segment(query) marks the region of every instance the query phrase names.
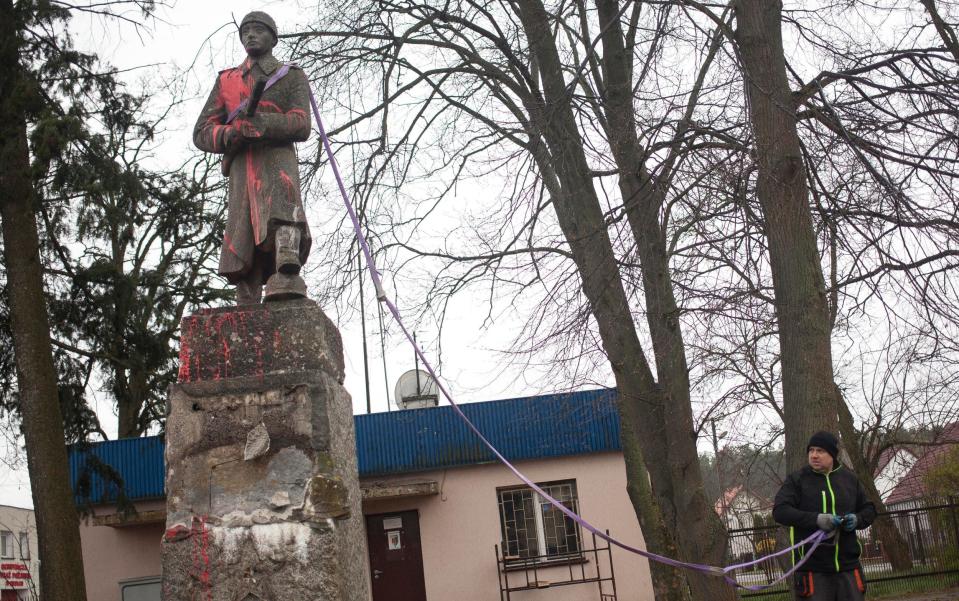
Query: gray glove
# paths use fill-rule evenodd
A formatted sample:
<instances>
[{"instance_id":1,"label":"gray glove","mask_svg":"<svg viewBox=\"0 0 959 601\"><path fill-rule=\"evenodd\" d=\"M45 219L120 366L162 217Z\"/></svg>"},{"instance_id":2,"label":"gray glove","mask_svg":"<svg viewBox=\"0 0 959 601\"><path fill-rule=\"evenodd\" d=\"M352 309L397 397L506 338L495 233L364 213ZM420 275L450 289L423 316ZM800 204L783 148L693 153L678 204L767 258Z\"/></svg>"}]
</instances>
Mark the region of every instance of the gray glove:
<instances>
[{"instance_id":1,"label":"gray glove","mask_svg":"<svg viewBox=\"0 0 959 601\"><path fill-rule=\"evenodd\" d=\"M830 532L835 529L837 525L833 515L829 514L819 513L816 521L818 528L826 532Z\"/></svg>"}]
</instances>

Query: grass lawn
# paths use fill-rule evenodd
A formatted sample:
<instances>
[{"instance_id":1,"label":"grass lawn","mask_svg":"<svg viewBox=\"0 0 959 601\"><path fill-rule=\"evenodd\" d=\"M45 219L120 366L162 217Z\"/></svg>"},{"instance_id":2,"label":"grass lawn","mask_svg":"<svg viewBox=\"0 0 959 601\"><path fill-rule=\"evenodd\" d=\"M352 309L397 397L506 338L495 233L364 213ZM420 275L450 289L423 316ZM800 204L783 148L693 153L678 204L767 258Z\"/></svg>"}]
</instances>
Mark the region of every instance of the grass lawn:
<instances>
[{"instance_id":1,"label":"grass lawn","mask_svg":"<svg viewBox=\"0 0 959 601\"><path fill-rule=\"evenodd\" d=\"M937 592L941 591L955 594L955 596L941 598L959 598L959 591L955 588L959 583L959 573L933 575L912 577L907 579L897 580L886 580L868 583L867 597L873 599L898 599L919 593Z\"/></svg>"}]
</instances>

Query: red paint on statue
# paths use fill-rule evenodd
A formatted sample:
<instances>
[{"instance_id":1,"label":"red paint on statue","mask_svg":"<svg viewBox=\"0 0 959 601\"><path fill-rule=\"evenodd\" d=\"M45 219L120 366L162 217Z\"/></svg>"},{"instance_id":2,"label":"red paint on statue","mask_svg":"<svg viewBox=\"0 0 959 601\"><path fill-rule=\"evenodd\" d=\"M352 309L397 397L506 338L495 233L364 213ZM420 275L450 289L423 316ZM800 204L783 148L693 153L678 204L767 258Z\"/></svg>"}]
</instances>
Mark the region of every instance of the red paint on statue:
<instances>
[{"instance_id":1,"label":"red paint on statue","mask_svg":"<svg viewBox=\"0 0 959 601\"><path fill-rule=\"evenodd\" d=\"M219 80L220 88L219 98L228 113L231 112L245 100L251 94L250 87L243 77L240 70L231 69L221 72Z\"/></svg>"},{"instance_id":2,"label":"red paint on statue","mask_svg":"<svg viewBox=\"0 0 959 601\"><path fill-rule=\"evenodd\" d=\"M229 234L224 234L224 247L228 249L231 253L238 257L240 256L239 252L236 249L231 238L230 238Z\"/></svg>"},{"instance_id":3,"label":"red paint on statue","mask_svg":"<svg viewBox=\"0 0 959 601\"><path fill-rule=\"evenodd\" d=\"M191 527L191 537L193 541L192 549L193 569L192 570L194 577L200 572L199 545L195 535L197 533L196 518L194 518Z\"/></svg>"},{"instance_id":4,"label":"red paint on statue","mask_svg":"<svg viewBox=\"0 0 959 601\"><path fill-rule=\"evenodd\" d=\"M181 342L179 356L180 366L178 376L178 381L191 381L191 376L192 342L195 336L197 324L197 318L194 316L184 320L181 336Z\"/></svg>"},{"instance_id":5,"label":"red paint on statue","mask_svg":"<svg viewBox=\"0 0 959 601\"><path fill-rule=\"evenodd\" d=\"M294 184L292 180L288 174L284 170L280 170L279 174L282 182L287 189L291 194L294 189Z\"/></svg>"},{"instance_id":6,"label":"red paint on statue","mask_svg":"<svg viewBox=\"0 0 959 601\"><path fill-rule=\"evenodd\" d=\"M263 354L263 350L258 344L255 353L256 351L256 364L255 373L257 377L261 380L263 380L265 375L264 366Z\"/></svg>"},{"instance_id":7,"label":"red paint on statue","mask_svg":"<svg viewBox=\"0 0 959 601\"><path fill-rule=\"evenodd\" d=\"M277 113L282 112L282 109L274 102L266 100L261 100L258 106L265 112L273 113Z\"/></svg>"},{"instance_id":8,"label":"red paint on statue","mask_svg":"<svg viewBox=\"0 0 959 601\"><path fill-rule=\"evenodd\" d=\"M264 241L264 236L265 232L261 231L260 210L258 199L259 192L262 186L262 181L260 180L256 162L254 161L252 152L247 151L245 154L246 164L246 191L249 204L250 220L255 244L258 245Z\"/></svg>"},{"instance_id":9,"label":"red paint on statue","mask_svg":"<svg viewBox=\"0 0 959 601\"><path fill-rule=\"evenodd\" d=\"M231 162L227 222L218 272L234 284L245 279L257 253L270 253L269 235L278 224L294 223L302 228L300 243L301 252L306 255L312 242L305 221L298 181L298 166L293 143L306 139L310 133L308 81L300 68L285 67L269 54L254 61L249 56L237 67L221 71L217 77L215 91L204 106L193 132L194 145L205 152L224 153L226 139L235 132L246 140L269 137L269 144L241 144ZM275 80L258 105L259 116L248 119L240 110L228 126L225 121L251 94L256 79L280 75L281 68L283 75ZM283 168L295 184L291 187L280 181L277 171Z\"/></svg>"},{"instance_id":10,"label":"red paint on statue","mask_svg":"<svg viewBox=\"0 0 959 601\"><path fill-rule=\"evenodd\" d=\"M178 381L182 382L191 380L190 365L190 351L189 342L185 339L181 339L181 345L179 353L179 360Z\"/></svg>"},{"instance_id":11,"label":"red paint on statue","mask_svg":"<svg viewBox=\"0 0 959 601\"><path fill-rule=\"evenodd\" d=\"M291 129L297 129L303 127L308 127L308 122L309 120L306 111L299 109L292 109L284 114L287 123L287 127Z\"/></svg>"}]
</instances>

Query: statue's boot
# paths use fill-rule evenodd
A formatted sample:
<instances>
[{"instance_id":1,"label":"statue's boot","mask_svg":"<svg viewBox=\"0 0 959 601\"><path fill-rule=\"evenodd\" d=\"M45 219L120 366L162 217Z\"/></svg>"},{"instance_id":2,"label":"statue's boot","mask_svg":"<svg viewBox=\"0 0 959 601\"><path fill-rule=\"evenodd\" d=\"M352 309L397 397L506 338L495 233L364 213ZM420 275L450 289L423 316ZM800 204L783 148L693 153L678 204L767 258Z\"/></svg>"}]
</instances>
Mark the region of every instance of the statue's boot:
<instances>
[{"instance_id":1,"label":"statue's boot","mask_svg":"<svg viewBox=\"0 0 959 601\"><path fill-rule=\"evenodd\" d=\"M302 266L299 258L300 230L297 226L281 226L276 229L275 240L275 262L276 272L269 279L266 284L265 301L285 300L306 297L306 285L299 273Z\"/></svg>"},{"instance_id":2,"label":"statue's boot","mask_svg":"<svg viewBox=\"0 0 959 601\"><path fill-rule=\"evenodd\" d=\"M277 228L275 237L276 253L276 271L280 273L289 274L298 274L301 268L301 264L299 256L299 251L301 232L299 228L295 226L281 226Z\"/></svg>"}]
</instances>

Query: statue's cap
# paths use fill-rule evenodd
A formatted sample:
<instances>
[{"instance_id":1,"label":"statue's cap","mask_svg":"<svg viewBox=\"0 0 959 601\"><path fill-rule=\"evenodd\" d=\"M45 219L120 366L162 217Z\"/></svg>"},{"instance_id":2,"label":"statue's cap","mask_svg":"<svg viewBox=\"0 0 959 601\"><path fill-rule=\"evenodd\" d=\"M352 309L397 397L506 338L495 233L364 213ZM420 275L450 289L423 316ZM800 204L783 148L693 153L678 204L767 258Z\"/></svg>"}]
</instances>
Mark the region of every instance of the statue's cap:
<instances>
[{"instance_id":1,"label":"statue's cap","mask_svg":"<svg viewBox=\"0 0 959 601\"><path fill-rule=\"evenodd\" d=\"M276 24L272 17L266 13L261 11L252 11L243 18L240 24L240 30L246 24L252 22L259 22L268 28L273 34L275 38L278 38L278 32Z\"/></svg>"}]
</instances>

